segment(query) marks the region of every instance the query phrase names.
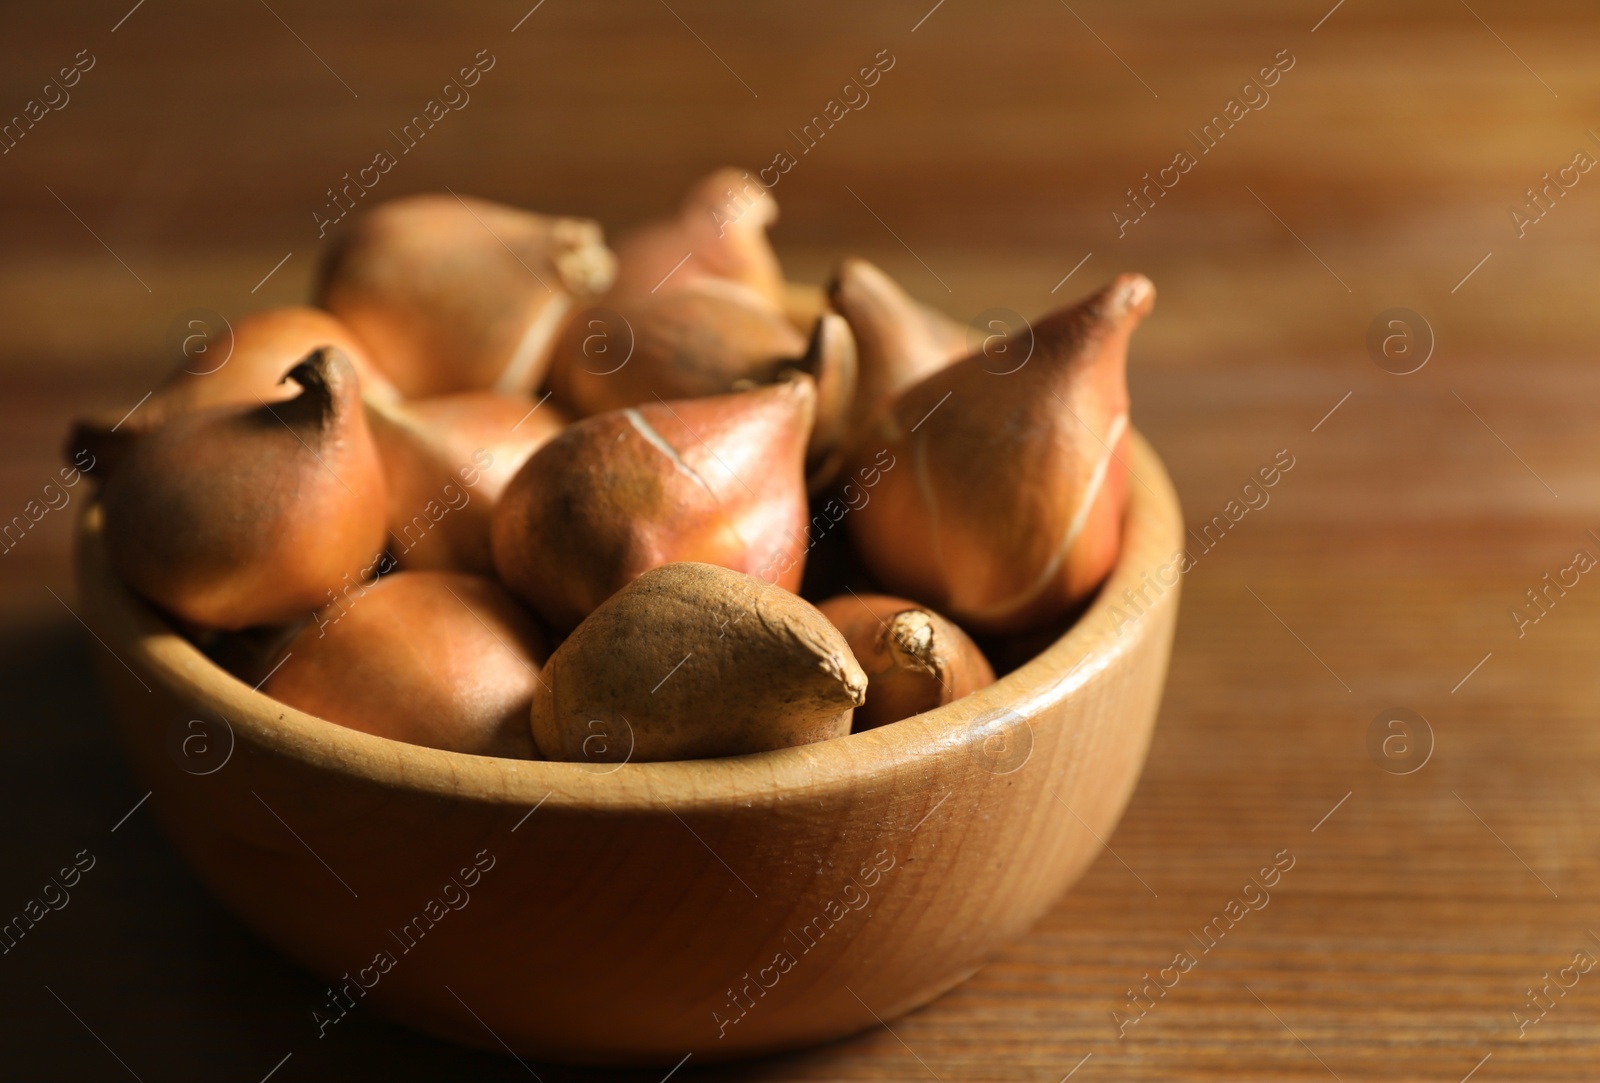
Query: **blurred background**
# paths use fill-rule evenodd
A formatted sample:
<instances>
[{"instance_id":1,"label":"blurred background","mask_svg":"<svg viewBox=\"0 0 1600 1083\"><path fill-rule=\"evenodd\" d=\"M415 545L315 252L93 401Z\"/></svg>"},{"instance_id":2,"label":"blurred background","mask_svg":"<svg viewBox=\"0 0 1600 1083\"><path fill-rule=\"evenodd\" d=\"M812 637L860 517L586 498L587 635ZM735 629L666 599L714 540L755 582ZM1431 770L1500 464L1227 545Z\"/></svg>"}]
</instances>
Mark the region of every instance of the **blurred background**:
<instances>
[{"instance_id":1,"label":"blurred background","mask_svg":"<svg viewBox=\"0 0 1600 1083\"><path fill-rule=\"evenodd\" d=\"M960 989L908 1018L822 1050L729 1068L683 1067L676 1078L1034 1080L1593 1078L1600 1043L1600 985L1539 992L1580 950L1600 954L1600 799L1597 795L1600 589L1580 583L1537 610L1524 593L1600 544L1594 250L1600 235L1600 171L1600 17L1590 4L1496 0L1175 2L903 0L876 4L574 3L94 2L0 12L0 122L40 100L49 111L0 138L0 510L9 522L53 479L68 418L96 409L129 409L175 364L165 340L179 313L201 306L229 316L306 299L323 245L313 213L381 149L399 159L364 201L444 189L597 220L612 234L675 206L685 185L718 165L764 168L785 152L774 241L791 279L821 282L839 255L864 255L962 322L996 306L1035 316L1131 269L1152 277L1160 300L1132 347L1133 418L1163 456L1197 528L1282 450L1295 466L1187 577L1171 677L1150 763L1110 849L1045 923ZM0 556L2 910L29 899L64 855L89 846L99 861L66 908L0 959L0 1061L26 1079L441 1079L600 1078L453 1048L355 1012L335 1038L309 1042L305 1011L321 987L256 940L206 896L156 830L124 765L87 670L97 645L71 612L71 507L48 513ZM1269 857L1287 848L1298 860L1265 907L1122 1037L1112 1016ZM469 96L405 154L393 134L485 51L494 61ZM876 59L883 75L814 146L796 135ZM1369 733L1402 708L1426 719L1400 757ZM45 91L76 60L77 82Z\"/></svg>"}]
</instances>

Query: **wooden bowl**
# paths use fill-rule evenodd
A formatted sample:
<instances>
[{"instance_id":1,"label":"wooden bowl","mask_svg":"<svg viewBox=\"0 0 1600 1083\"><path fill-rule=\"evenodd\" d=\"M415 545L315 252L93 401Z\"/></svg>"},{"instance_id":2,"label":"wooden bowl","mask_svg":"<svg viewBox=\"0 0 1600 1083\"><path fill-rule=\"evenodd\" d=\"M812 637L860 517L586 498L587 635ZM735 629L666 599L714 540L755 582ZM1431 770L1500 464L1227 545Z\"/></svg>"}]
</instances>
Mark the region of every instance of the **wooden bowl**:
<instances>
[{"instance_id":1,"label":"wooden bowl","mask_svg":"<svg viewBox=\"0 0 1600 1083\"><path fill-rule=\"evenodd\" d=\"M1065 636L990 688L933 712L835 741L732 759L599 766L480 758L393 742L325 722L255 692L210 661L110 574L103 549L99 508L91 503L79 524L77 571L85 619L103 643L99 669L130 758L170 836L211 890L260 935L331 983L327 996L305 1005L308 1030L336 1036L346 1012L372 1011L464 1044L563 1061L618 1064L740 1057L835 1039L911 1011L958 984L1036 922L1088 866L1112 832L1141 771L1159 701L1176 616L1182 515L1159 458L1136 434L1124 555L1099 597ZM1125 589L1151 600L1132 608Z\"/></svg>"}]
</instances>

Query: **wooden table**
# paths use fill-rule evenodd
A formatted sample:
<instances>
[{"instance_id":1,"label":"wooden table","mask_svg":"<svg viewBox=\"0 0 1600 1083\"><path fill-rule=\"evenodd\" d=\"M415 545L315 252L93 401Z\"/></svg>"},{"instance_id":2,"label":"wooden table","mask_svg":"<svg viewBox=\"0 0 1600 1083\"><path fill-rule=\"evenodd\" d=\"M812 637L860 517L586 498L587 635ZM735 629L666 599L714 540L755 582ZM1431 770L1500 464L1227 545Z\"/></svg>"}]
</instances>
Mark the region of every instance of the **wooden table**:
<instances>
[{"instance_id":1,"label":"wooden table","mask_svg":"<svg viewBox=\"0 0 1600 1083\"><path fill-rule=\"evenodd\" d=\"M798 1080L1572 1080L1600 1078L1600 971L1560 973L1580 951L1600 959L1600 729L1600 588L1584 576L1520 630L1511 610L1584 551L1600 557L1600 484L1592 256L1600 227L1600 174L1559 174L1600 125L1595 18L1579 3L1440 0L1380 11L1370 4L1053 2L761 6L720 3L363 6L337 11L301 0L227 6L122 1L0 15L0 115L20 108L83 49L95 63L0 162L1 510L9 518L50 481L67 417L95 407L131 407L169 365L162 337L185 308L235 313L304 298L320 246L312 211L481 49L497 60L472 95L384 178L373 198L446 187L624 225L669 207L684 183L713 164L798 159L774 191L785 212L776 237L792 277L816 279L845 251L878 260L920 296L965 319L996 305L1034 314L1127 268L1151 274L1162 298L1134 348L1135 419L1166 458L1197 530L1282 448L1296 465L1189 573L1165 705L1144 778L1105 855L1042 924L964 986L906 1019L827 1048L748 1065L682 1068L674 1078ZM80 850L95 858L70 899L0 961L0 1076L34 1079L256 1080L593 1078L592 1074L461 1051L354 1012L337 1037L315 1041L305 1019L320 986L265 948L209 899L155 829L115 746L85 663L100 648L70 614L69 518L53 511L0 560L6 752L0 759L0 909L17 909ZM1420 313L1436 343L1421 371L1393 376L1368 354L1368 325L1393 306ZM864 103L805 154L792 136L883 49L896 59ZM1195 161L1121 237L1110 213L1185 148ZM1187 949L1198 963L1119 1034L1129 995ZM1427 719L1432 754L1410 751L1381 739L1400 708ZM1511 216L1547 170L1562 186L1529 226ZM1295 861L1263 902L1248 878L1283 851ZM1246 95L1232 130L1202 153L1201 127ZM1259 904L1204 952L1230 899ZM1277 57L1283 70L1265 93L1241 88ZM1543 1015L1529 996L1551 981Z\"/></svg>"}]
</instances>

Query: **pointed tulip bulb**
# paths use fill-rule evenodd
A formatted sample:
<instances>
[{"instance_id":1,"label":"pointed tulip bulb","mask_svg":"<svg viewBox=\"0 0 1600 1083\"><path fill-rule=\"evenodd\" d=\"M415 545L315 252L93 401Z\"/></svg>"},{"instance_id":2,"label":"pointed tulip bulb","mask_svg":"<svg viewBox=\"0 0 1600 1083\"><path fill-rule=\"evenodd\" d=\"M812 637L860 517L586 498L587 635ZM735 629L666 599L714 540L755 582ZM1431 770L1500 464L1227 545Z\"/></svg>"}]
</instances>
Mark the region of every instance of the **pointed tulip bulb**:
<instances>
[{"instance_id":1,"label":"pointed tulip bulb","mask_svg":"<svg viewBox=\"0 0 1600 1083\"><path fill-rule=\"evenodd\" d=\"M451 570L493 575L489 536L492 510L510 480L533 453L567 424L559 409L547 401L479 391L395 403L367 401L367 417L387 479L389 545L401 568Z\"/></svg>"},{"instance_id":2,"label":"pointed tulip bulb","mask_svg":"<svg viewBox=\"0 0 1600 1083\"><path fill-rule=\"evenodd\" d=\"M1128 399L1124 366L1129 336L1154 303L1154 288L1144 276L1127 273L1076 306L1056 311L1031 327L1032 352L1020 367L1013 367L1024 342L1007 342L1006 369L999 371L981 351L933 374L901 395L859 452L867 457L884 446L905 466L886 472L870 503L849 517L848 526L867 567L890 590L925 601L972 630L992 634L1024 631L1063 614L1089 596L1109 572L1119 554L1127 488Z\"/></svg>"},{"instance_id":3,"label":"pointed tulip bulb","mask_svg":"<svg viewBox=\"0 0 1600 1083\"><path fill-rule=\"evenodd\" d=\"M570 324L557 347L550 383L557 399L581 417L663 399L693 398L726 393L743 379L764 383L806 351L806 340L785 318L782 311L745 287L723 280L703 279L694 286L651 296L606 301L607 306L583 311Z\"/></svg>"},{"instance_id":4,"label":"pointed tulip bulb","mask_svg":"<svg viewBox=\"0 0 1600 1083\"><path fill-rule=\"evenodd\" d=\"M675 216L645 225L619 242L616 248L618 270L613 299L670 292L707 277L736 282L756 292L771 304L782 307L786 291L779 263L766 234L779 215L776 201L750 172L729 167L708 174L688 190Z\"/></svg>"},{"instance_id":5,"label":"pointed tulip bulb","mask_svg":"<svg viewBox=\"0 0 1600 1083\"><path fill-rule=\"evenodd\" d=\"M208 327L199 320L192 321L193 331L184 341L185 358L173 374L130 414L121 410L78 420L69 432L65 450L69 461L83 448L92 454L98 475L109 473L131 441L181 414L214 407L284 401L298 394L298 386L283 379L289 370L319 347L337 348L355 369L365 398L392 402L399 394L372 364L361 341L340 321L326 312L300 305L252 313L231 325Z\"/></svg>"},{"instance_id":6,"label":"pointed tulip bulb","mask_svg":"<svg viewBox=\"0 0 1600 1083\"><path fill-rule=\"evenodd\" d=\"M530 725L540 752L550 760L599 763L644 762L728 756L774 750L848 735L853 709L862 703L868 682L840 633L813 607L798 596L749 576L712 565L684 562L655 568L638 577L594 611L551 656L533 700Z\"/></svg>"},{"instance_id":7,"label":"pointed tulip bulb","mask_svg":"<svg viewBox=\"0 0 1600 1083\"><path fill-rule=\"evenodd\" d=\"M649 403L592 417L569 426L534 454L512 480L494 510L491 533L494 566L505 585L557 629L571 629L611 595L650 568L677 561L696 561L724 566L797 591L805 559L807 512L803 465L816 402L815 386L807 376L774 385L712 398Z\"/></svg>"},{"instance_id":8,"label":"pointed tulip bulb","mask_svg":"<svg viewBox=\"0 0 1600 1083\"><path fill-rule=\"evenodd\" d=\"M853 592L821 602L817 608L843 635L868 679L865 703L855 711L854 729L859 732L920 714L956 700L993 683L996 676L979 648L958 626L933 611L903 598L874 594L860 595Z\"/></svg>"},{"instance_id":9,"label":"pointed tulip bulb","mask_svg":"<svg viewBox=\"0 0 1600 1083\"><path fill-rule=\"evenodd\" d=\"M363 413L354 369L339 351L321 348L287 373L300 390L293 399L249 407L223 407L183 414L132 444L104 487L105 540L112 568L132 589L179 618L206 628L235 629L302 618L325 604L347 576L356 581L368 578L384 543L386 493L380 464Z\"/></svg>"},{"instance_id":10,"label":"pointed tulip bulb","mask_svg":"<svg viewBox=\"0 0 1600 1083\"><path fill-rule=\"evenodd\" d=\"M914 300L887 274L864 259L848 258L840 262L828 287L829 304L847 320L856 340L859 359L858 387L849 427L854 434L864 433L899 394L926 377L965 356L969 348L964 328L937 311Z\"/></svg>"},{"instance_id":11,"label":"pointed tulip bulb","mask_svg":"<svg viewBox=\"0 0 1600 1083\"><path fill-rule=\"evenodd\" d=\"M603 293L613 280L614 260L596 223L583 219L544 216L481 199L419 194L385 203L360 219L331 253L322 270L317 302L342 319L367 345L373 360L406 397L425 397L472 389L527 394L542 383L554 344L574 305Z\"/></svg>"},{"instance_id":12,"label":"pointed tulip bulb","mask_svg":"<svg viewBox=\"0 0 1600 1083\"><path fill-rule=\"evenodd\" d=\"M526 759L537 758L527 721L541 666L549 654L544 631L496 582L479 576L445 572L396 572L343 594L317 614L288 646L281 663L268 676L261 690L277 700L341 726L408 743L464 753Z\"/></svg>"},{"instance_id":13,"label":"pointed tulip bulb","mask_svg":"<svg viewBox=\"0 0 1600 1083\"><path fill-rule=\"evenodd\" d=\"M858 360L856 344L847 322L836 313L824 312L817 319L804 355L792 363L792 368L811 377L816 382L818 398L816 420L807 450L807 475L810 492L818 492L834 479L842 467L847 450L850 416L858 382Z\"/></svg>"}]
</instances>

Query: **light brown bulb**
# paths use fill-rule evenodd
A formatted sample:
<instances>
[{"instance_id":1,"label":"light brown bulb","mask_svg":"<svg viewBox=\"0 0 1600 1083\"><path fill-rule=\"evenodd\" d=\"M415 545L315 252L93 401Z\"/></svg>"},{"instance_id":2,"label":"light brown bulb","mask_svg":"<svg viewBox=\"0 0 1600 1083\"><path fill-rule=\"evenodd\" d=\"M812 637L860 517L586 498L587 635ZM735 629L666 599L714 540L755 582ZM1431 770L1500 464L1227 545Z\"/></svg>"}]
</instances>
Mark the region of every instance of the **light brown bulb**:
<instances>
[{"instance_id":1,"label":"light brown bulb","mask_svg":"<svg viewBox=\"0 0 1600 1083\"><path fill-rule=\"evenodd\" d=\"M497 583L479 576L446 572L397 572L342 595L318 614L287 647L285 658L266 680L263 691L281 702L339 725L390 739L457 752L527 759L537 758L527 723L539 669L549 654L546 637L537 624Z\"/></svg>"},{"instance_id":2,"label":"light brown bulb","mask_svg":"<svg viewBox=\"0 0 1600 1083\"><path fill-rule=\"evenodd\" d=\"M903 598L875 594L861 595L852 592L819 603L819 611L840 630L869 680L865 703L855 711L854 728L858 732L920 714L961 698L994 682L994 672L978 646L955 624L931 610Z\"/></svg>"},{"instance_id":3,"label":"light brown bulb","mask_svg":"<svg viewBox=\"0 0 1600 1083\"><path fill-rule=\"evenodd\" d=\"M704 397L771 383L793 370L812 376L818 387L817 421L808 452L808 474L815 489L831 478L840 468L857 376L856 347L847 323L835 313L822 313L803 340L780 312L739 285L706 279L698 285L661 296L620 302L620 309L594 308L578 315L563 336L552 372L551 387L558 399L583 416L656 401Z\"/></svg>"},{"instance_id":4,"label":"light brown bulb","mask_svg":"<svg viewBox=\"0 0 1600 1083\"><path fill-rule=\"evenodd\" d=\"M772 305L782 308L786 290L781 270L766 233L778 216L777 203L761 182L751 173L730 167L716 170L689 188L675 216L647 224L621 240L616 247L618 273L611 300L673 292L708 277L736 282L751 289Z\"/></svg>"},{"instance_id":5,"label":"light brown bulb","mask_svg":"<svg viewBox=\"0 0 1600 1083\"><path fill-rule=\"evenodd\" d=\"M392 403L367 401L368 419L387 478L389 547L401 568L454 570L493 575L489 536L492 509L512 477L528 458L567 424L566 419L554 404L492 392L463 392L458 394Z\"/></svg>"},{"instance_id":6,"label":"light brown bulb","mask_svg":"<svg viewBox=\"0 0 1600 1083\"><path fill-rule=\"evenodd\" d=\"M807 340L788 323L781 311L747 288L727 281L704 279L695 285L668 293L604 302L609 306L590 309L576 316L558 344L550 382L557 398L581 417L663 399L693 398L730 392L741 381L770 382L780 370L791 365L806 350Z\"/></svg>"},{"instance_id":7,"label":"light brown bulb","mask_svg":"<svg viewBox=\"0 0 1600 1083\"><path fill-rule=\"evenodd\" d=\"M859 376L849 426L852 435L862 435L901 392L967 354L969 348L964 328L941 313L912 299L892 278L867 260L848 258L840 262L827 289L829 304L847 320L857 343Z\"/></svg>"},{"instance_id":8,"label":"light brown bulb","mask_svg":"<svg viewBox=\"0 0 1600 1083\"><path fill-rule=\"evenodd\" d=\"M362 409L355 371L339 351L320 349L287 373L300 389L294 399L252 407L222 407L179 415L131 445L104 488L105 538L112 567L130 587L179 618L204 627L227 629L288 622L318 609L347 575L358 581L368 575L383 546L386 493L382 471Z\"/></svg>"},{"instance_id":9,"label":"light brown bulb","mask_svg":"<svg viewBox=\"0 0 1600 1083\"><path fill-rule=\"evenodd\" d=\"M775 363L780 371L792 368L812 376L818 385L818 411L807 459L808 484L812 493L819 492L836 477L843 464L849 438L854 435L854 411L857 395L859 362L856 344L848 322L830 308L825 290L817 285L785 282L782 306L784 317L790 325L808 336L805 354L792 360ZM733 387L769 378L774 365L766 365Z\"/></svg>"},{"instance_id":10,"label":"light brown bulb","mask_svg":"<svg viewBox=\"0 0 1600 1083\"><path fill-rule=\"evenodd\" d=\"M542 383L555 341L575 304L603 293L611 283L615 263L594 221L544 216L484 200L446 195L418 195L390 201L362 217L333 249L323 269L317 300L340 318L368 345L373 361L407 397L426 397L474 389L526 394Z\"/></svg>"},{"instance_id":11,"label":"light brown bulb","mask_svg":"<svg viewBox=\"0 0 1600 1083\"><path fill-rule=\"evenodd\" d=\"M536 745L547 759L586 762L644 762L737 755L778 749L843 736L850 732L852 709L862 704L868 682L839 632L810 604L786 591L740 573L701 563L672 563L645 572L595 610L550 657L530 713Z\"/></svg>"},{"instance_id":12,"label":"light brown bulb","mask_svg":"<svg viewBox=\"0 0 1600 1083\"><path fill-rule=\"evenodd\" d=\"M342 352L358 374L363 395L373 400L394 400L399 394L372 365L362 344L342 322L324 311L299 305L250 313L206 342L195 341L191 355L133 413L111 412L75 421L65 445L69 461L83 448L94 456L96 475L108 474L132 440L159 427L174 416L212 407L282 401L296 396L298 388L283 378L290 369L320 347L331 347Z\"/></svg>"},{"instance_id":13,"label":"light brown bulb","mask_svg":"<svg viewBox=\"0 0 1600 1083\"><path fill-rule=\"evenodd\" d=\"M803 376L771 386L710 398L644 404L575 422L538 450L516 474L494 509L491 534L494 563L501 580L555 628L569 630L615 592L652 567L681 560L719 564L797 591L804 563L807 508L802 464L816 404L814 382Z\"/></svg>"},{"instance_id":14,"label":"light brown bulb","mask_svg":"<svg viewBox=\"0 0 1600 1083\"><path fill-rule=\"evenodd\" d=\"M858 452L866 462L886 448L895 465L883 474L870 502L849 516L848 525L865 565L889 590L925 601L976 632L1021 632L1060 615L1090 596L1111 569L1119 553L1127 486L1128 401L1125 368L1129 335L1154 304L1154 288L1144 276L1126 274L1075 306L1055 311L1031 327L1032 352L1019 368L1012 359L1025 352L1023 342L1008 342L1006 367L998 371L985 353L975 354L926 378L901 395Z\"/></svg>"},{"instance_id":15,"label":"light brown bulb","mask_svg":"<svg viewBox=\"0 0 1600 1083\"><path fill-rule=\"evenodd\" d=\"M848 445L850 419L858 382L858 359L855 341L846 320L834 313L826 312L817 317L805 354L790 365L792 369L810 376L816 382L818 395L817 415L807 452L808 487L813 494L827 486L842 468Z\"/></svg>"}]
</instances>

